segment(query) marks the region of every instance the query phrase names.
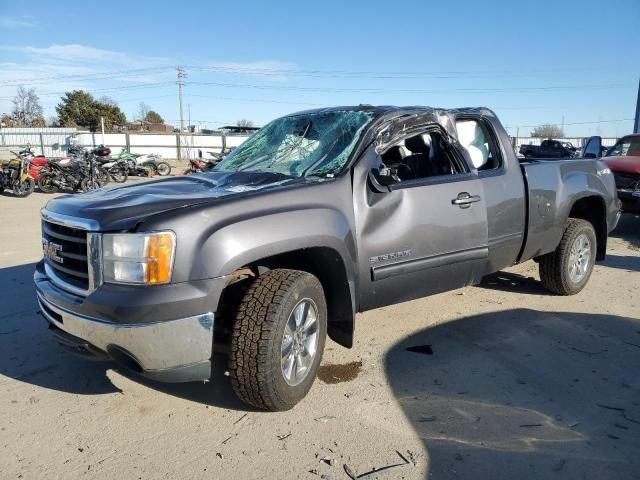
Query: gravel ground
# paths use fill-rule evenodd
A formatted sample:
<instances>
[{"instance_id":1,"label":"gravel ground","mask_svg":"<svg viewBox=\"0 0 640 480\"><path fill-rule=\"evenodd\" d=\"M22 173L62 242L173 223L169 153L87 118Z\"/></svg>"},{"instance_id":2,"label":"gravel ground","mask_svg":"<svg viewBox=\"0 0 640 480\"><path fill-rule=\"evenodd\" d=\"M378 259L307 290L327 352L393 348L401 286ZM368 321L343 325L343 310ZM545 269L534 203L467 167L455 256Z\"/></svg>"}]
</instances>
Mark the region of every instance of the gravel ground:
<instances>
[{"instance_id":1,"label":"gravel ground","mask_svg":"<svg viewBox=\"0 0 640 480\"><path fill-rule=\"evenodd\" d=\"M30 275L40 255L38 210L50 197L36 192L25 200L0 195L0 468L0 478L69 478L343 479L390 467L364 478L613 479L640 478L640 265L640 217L626 214L610 242L607 260L597 266L588 287L578 296L560 297L547 294L539 284L536 264L529 262L492 276L480 285L358 315L356 345L349 351L328 341L321 374L307 398L290 412L270 413L253 410L236 400L222 367L211 384L162 385L128 376L110 364L83 361L62 350L48 334L45 322L38 314Z\"/></svg>"}]
</instances>

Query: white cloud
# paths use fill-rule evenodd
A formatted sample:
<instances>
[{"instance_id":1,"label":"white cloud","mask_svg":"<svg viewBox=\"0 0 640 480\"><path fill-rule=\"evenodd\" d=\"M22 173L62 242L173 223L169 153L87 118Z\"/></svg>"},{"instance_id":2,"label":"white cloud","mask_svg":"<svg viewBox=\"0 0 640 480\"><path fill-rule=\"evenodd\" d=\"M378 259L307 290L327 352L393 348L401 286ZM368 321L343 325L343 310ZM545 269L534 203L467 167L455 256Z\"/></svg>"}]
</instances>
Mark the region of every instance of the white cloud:
<instances>
[{"instance_id":1,"label":"white cloud","mask_svg":"<svg viewBox=\"0 0 640 480\"><path fill-rule=\"evenodd\" d=\"M36 22L32 18L31 16L21 16L17 17L7 16L0 16L0 28L10 29L15 28L32 28L36 26Z\"/></svg>"},{"instance_id":2,"label":"white cloud","mask_svg":"<svg viewBox=\"0 0 640 480\"><path fill-rule=\"evenodd\" d=\"M79 89L87 90L99 97L103 95L111 96L117 101L121 95L125 98L137 96L141 99L162 94L167 95L175 86L176 73L172 66L179 64L187 65L188 81L208 80L214 77L220 80L220 75L258 77L263 80L282 81L287 79L287 72L298 68L292 63L275 60L247 62L217 61L206 61L183 58L178 59L165 57L141 55L134 53L103 49L81 44L52 44L48 46L0 46L0 53L6 53L0 61L0 113L10 111L12 98L18 85L23 84L26 88L35 88L47 115L53 112L53 108L59 100L59 93ZM163 84L158 86L144 84Z\"/></svg>"}]
</instances>

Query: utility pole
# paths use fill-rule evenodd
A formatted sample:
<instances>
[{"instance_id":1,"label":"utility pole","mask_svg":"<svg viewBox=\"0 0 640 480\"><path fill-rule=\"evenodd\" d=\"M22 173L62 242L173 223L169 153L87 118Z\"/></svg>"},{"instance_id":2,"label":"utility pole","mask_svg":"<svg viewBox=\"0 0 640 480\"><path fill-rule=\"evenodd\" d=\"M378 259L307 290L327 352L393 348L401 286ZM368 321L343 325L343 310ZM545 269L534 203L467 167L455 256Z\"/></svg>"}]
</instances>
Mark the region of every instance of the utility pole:
<instances>
[{"instance_id":1,"label":"utility pole","mask_svg":"<svg viewBox=\"0 0 640 480\"><path fill-rule=\"evenodd\" d=\"M179 100L180 125L178 137L178 153L177 151L178 160L181 160L181 154L182 142L181 138L184 128L183 103L183 94L184 78L186 78L186 74L183 67L176 67L177 76L177 80Z\"/></svg>"},{"instance_id":2,"label":"utility pole","mask_svg":"<svg viewBox=\"0 0 640 480\"><path fill-rule=\"evenodd\" d=\"M636 109L634 128L634 133L640 133L640 81L639 79L638 91Z\"/></svg>"}]
</instances>

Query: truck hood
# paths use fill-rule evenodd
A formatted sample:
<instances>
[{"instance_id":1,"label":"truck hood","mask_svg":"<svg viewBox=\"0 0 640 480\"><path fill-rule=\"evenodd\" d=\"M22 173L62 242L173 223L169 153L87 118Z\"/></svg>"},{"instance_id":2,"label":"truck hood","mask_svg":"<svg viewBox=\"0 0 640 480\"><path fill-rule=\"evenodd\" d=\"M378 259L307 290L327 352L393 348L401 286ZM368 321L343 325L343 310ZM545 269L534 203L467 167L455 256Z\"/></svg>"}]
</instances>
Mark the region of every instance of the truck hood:
<instances>
[{"instance_id":1,"label":"truck hood","mask_svg":"<svg viewBox=\"0 0 640 480\"><path fill-rule=\"evenodd\" d=\"M91 219L97 221L101 231L114 231L131 229L142 220L152 215L177 209L221 201L231 198L255 195L276 189L286 188L317 182L319 179L311 179L288 177L281 174L245 172L213 172L211 173L177 177L129 184L114 188L107 188L81 194L63 196L50 201L46 207L47 211L77 218Z\"/></svg>"},{"instance_id":2,"label":"truck hood","mask_svg":"<svg viewBox=\"0 0 640 480\"><path fill-rule=\"evenodd\" d=\"M607 164L612 171L617 172L636 174L640 175L640 156L613 156L611 157L606 157L603 159Z\"/></svg>"}]
</instances>

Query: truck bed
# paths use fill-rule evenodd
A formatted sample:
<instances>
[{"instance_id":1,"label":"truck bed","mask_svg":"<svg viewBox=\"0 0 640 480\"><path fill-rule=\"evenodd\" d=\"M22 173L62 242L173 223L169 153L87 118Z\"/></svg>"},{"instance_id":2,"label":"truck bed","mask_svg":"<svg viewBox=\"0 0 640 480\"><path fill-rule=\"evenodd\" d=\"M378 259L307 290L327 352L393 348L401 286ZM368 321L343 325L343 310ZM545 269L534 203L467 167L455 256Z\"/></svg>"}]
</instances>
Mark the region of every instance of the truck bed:
<instances>
[{"instance_id":1,"label":"truck bed","mask_svg":"<svg viewBox=\"0 0 640 480\"><path fill-rule=\"evenodd\" d=\"M521 159L520 164L527 191L526 232L525 240L519 261L521 262L553 251L560 241L569 212L570 206L576 200L564 194L569 183L587 183L585 179L598 173L598 162L593 159L550 159ZM586 189L589 185L583 185L579 191Z\"/></svg>"}]
</instances>

